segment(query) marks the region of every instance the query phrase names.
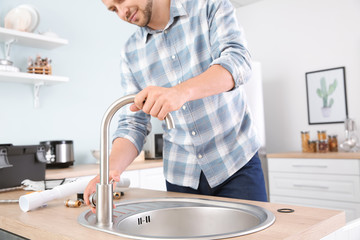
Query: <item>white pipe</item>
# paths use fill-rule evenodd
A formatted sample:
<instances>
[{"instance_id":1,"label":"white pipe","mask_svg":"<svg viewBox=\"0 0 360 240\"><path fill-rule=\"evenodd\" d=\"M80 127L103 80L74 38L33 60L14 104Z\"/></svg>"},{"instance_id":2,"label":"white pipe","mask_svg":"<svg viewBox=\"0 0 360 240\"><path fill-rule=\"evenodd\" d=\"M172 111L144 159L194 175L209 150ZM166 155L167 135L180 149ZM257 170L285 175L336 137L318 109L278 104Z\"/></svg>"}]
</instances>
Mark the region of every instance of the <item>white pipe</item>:
<instances>
[{"instance_id":1,"label":"white pipe","mask_svg":"<svg viewBox=\"0 0 360 240\"><path fill-rule=\"evenodd\" d=\"M41 207L49 201L56 200L54 199L64 198L71 195L84 192L84 191L90 180L94 179L94 176L89 176L83 177L77 179L73 182L58 186L53 188L53 189L40 192L35 192L30 194L22 195L19 199L19 205L22 211L25 212ZM129 187L130 183L129 179L124 178L119 181L116 186L119 187Z\"/></svg>"}]
</instances>

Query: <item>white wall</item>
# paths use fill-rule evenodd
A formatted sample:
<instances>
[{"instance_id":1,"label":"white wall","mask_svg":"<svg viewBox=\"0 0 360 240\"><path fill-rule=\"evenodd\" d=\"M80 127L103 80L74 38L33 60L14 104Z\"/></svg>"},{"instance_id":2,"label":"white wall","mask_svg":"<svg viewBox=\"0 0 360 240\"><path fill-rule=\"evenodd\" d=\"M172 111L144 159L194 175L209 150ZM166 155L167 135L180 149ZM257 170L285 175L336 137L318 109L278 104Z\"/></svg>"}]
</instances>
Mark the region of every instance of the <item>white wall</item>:
<instances>
[{"instance_id":1,"label":"white wall","mask_svg":"<svg viewBox=\"0 0 360 240\"><path fill-rule=\"evenodd\" d=\"M339 141L344 140L344 124L332 124L310 125L308 123L305 77L306 72L343 66L346 68L346 85L349 117L354 118L360 127L360 110L358 106L360 99L360 0L265 0L237 9L238 18L246 33L250 50L254 59L262 64L266 136L267 152L301 151L300 130L311 130L311 138L316 139L316 130L326 130L328 134L338 134Z\"/></svg>"},{"instance_id":2,"label":"white wall","mask_svg":"<svg viewBox=\"0 0 360 240\"><path fill-rule=\"evenodd\" d=\"M100 139L100 125L103 114L109 105L121 95L119 72L119 56L120 50L125 42L136 28L119 20L115 14L107 11L101 0L90 1L84 0L64 0L60 1L50 0L0 0L0 25L4 26L3 18L9 10L21 4L30 4L38 9L41 20L37 30L42 32L50 30L55 32L61 37L69 40L69 44L54 50L48 51L33 48L31 49L19 46L13 46L11 56L16 65L25 70L28 56L35 57L37 53L44 57L50 57L53 61L53 75L69 76L71 82L49 87L42 87L40 91L40 109L33 109L33 91L31 85L15 83L0 82L0 143L12 143L16 145L24 145L37 144L41 141L65 139L74 141L75 163L96 162L90 153L90 149L99 149ZM1 50L0 58L4 57Z\"/></svg>"}]
</instances>

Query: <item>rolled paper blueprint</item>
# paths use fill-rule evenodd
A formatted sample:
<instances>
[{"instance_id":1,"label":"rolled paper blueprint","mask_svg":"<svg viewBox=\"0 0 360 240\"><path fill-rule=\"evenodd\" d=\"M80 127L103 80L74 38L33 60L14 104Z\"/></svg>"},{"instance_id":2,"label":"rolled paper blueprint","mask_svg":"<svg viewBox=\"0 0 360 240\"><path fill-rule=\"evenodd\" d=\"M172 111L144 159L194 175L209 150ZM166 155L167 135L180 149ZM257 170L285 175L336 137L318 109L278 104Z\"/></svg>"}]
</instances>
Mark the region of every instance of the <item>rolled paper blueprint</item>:
<instances>
[{"instance_id":1,"label":"rolled paper blueprint","mask_svg":"<svg viewBox=\"0 0 360 240\"><path fill-rule=\"evenodd\" d=\"M65 198L71 195L84 192L84 191L90 180L91 180L96 176L88 176L82 177L77 179L72 182L57 186L50 190L49 190L22 195L19 199L19 205L22 211L25 212L38 208L50 201L61 198ZM129 179L121 179L116 185L116 187L129 187L130 183Z\"/></svg>"}]
</instances>

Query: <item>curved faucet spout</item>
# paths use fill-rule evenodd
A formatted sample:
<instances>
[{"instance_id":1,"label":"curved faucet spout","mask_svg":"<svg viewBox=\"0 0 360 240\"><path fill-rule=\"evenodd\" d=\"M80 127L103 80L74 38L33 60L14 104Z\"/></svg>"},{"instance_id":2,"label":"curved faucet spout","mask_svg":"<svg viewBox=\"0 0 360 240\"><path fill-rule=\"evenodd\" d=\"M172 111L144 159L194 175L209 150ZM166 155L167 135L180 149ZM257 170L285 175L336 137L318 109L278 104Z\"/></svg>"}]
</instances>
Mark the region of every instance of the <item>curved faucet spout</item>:
<instances>
[{"instance_id":1,"label":"curved faucet spout","mask_svg":"<svg viewBox=\"0 0 360 240\"><path fill-rule=\"evenodd\" d=\"M101 129L101 137L100 148L101 152L100 159L100 184L97 185L97 212L96 210L97 223L100 225L108 226L112 224L112 184L109 184L109 129L110 123L115 113L121 108L129 103L133 103L136 95L132 94L123 97L115 101L106 111L102 120ZM168 113L165 119L168 130L174 128L174 122L172 117L170 113Z\"/></svg>"},{"instance_id":2,"label":"curved faucet spout","mask_svg":"<svg viewBox=\"0 0 360 240\"><path fill-rule=\"evenodd\" d=\"M119 109L128 104L133 103L136 95L132 94L133 95L128 95L121 98L115 101L107 110L104 115L101 126L101 144L100 142L101 147L100 176L100 184L108 184L109 182L108 170L109 148L109 129L110 123L114 115ZM170 113L166 116L165 121L168 129L174 128L174 122L171 114Z\"/></svg>"}]
</instances>

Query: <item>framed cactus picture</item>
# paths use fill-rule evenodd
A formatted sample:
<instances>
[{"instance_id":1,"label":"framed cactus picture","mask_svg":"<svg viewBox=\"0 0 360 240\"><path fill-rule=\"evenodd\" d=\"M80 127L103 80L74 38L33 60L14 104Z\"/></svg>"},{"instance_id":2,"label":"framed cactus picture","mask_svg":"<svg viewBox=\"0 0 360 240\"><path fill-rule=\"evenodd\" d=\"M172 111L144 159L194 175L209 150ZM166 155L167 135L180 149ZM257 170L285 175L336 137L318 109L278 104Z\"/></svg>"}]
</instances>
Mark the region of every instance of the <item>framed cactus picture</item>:
<instances>
[{"instance_id":1,"label":"framed cactus picture","mask_svg":"<svg viewBox=\"0 0 360 240\"><path fill-rule=\"evenodd\" d=\"M345 67L339 67L328 69L315 71L306 73L306 86L307 96L308 118L309 124L320 124L343 123L348 116L346 91L345 74Z\"/></svg>"}]
</instances>

